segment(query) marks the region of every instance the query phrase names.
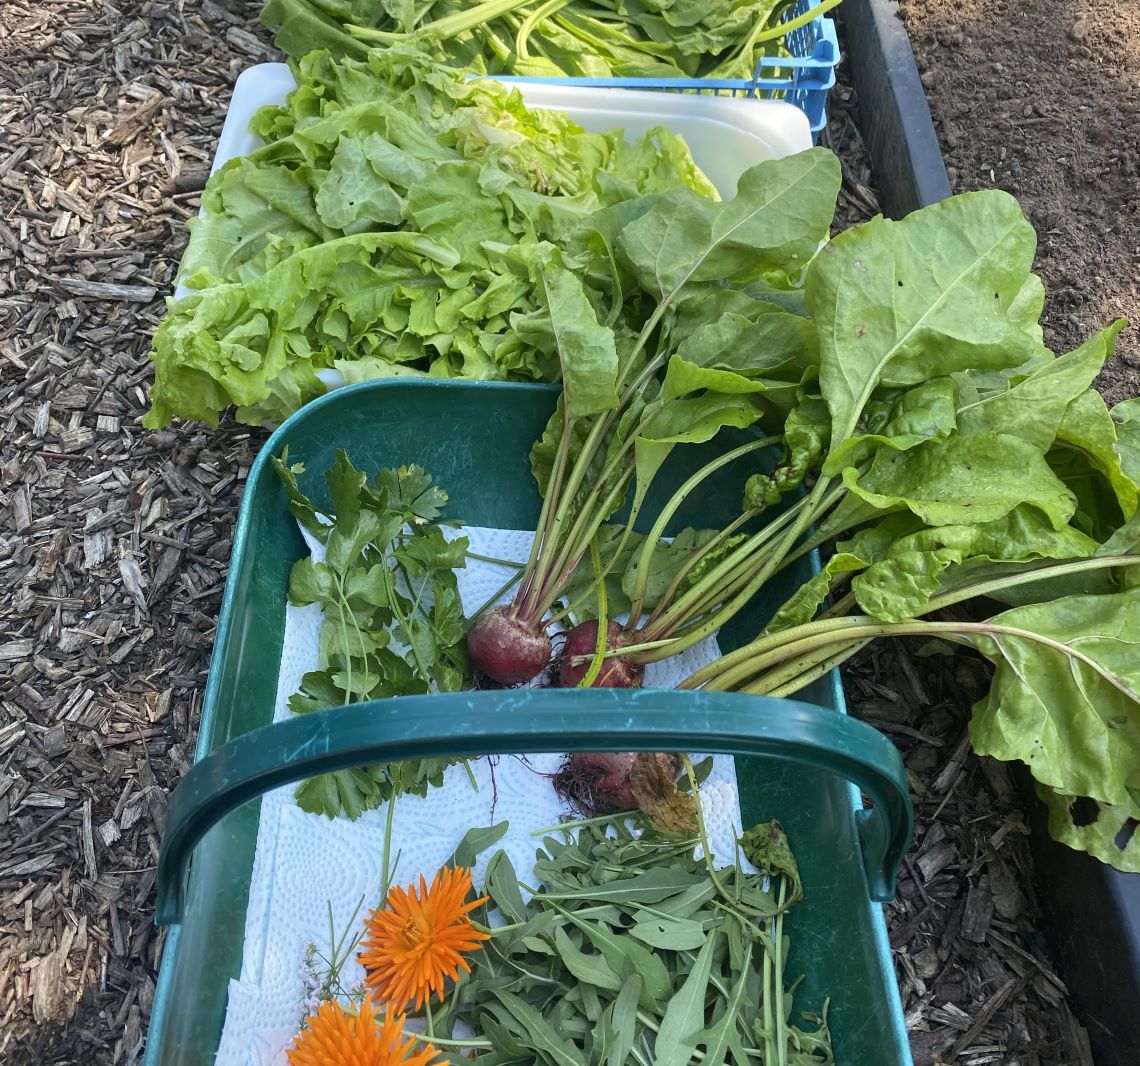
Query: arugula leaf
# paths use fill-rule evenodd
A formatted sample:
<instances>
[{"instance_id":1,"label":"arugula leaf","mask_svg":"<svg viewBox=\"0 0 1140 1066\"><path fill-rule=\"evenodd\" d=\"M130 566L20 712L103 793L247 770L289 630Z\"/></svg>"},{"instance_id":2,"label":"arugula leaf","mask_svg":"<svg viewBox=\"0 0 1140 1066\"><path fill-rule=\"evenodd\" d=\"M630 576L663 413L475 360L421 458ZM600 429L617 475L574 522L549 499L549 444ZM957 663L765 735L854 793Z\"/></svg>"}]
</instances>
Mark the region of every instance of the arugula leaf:
<instances>
[{"instance_id":1,"label":"arugula leaf","mask_svg":"<svg viewBox=\"0 0 1140 1066\"><path fill-rule=\"evenodd\" d=\"M697 556L704 554L704 549L717 534L717 530L699 530L687 528L678 533L669 543L661 542L651 555L644 604L649 609L656 607L683 567ZM639 552L633 552L621 578L621 589L627 599L632 595L638 579L640 558Z\"/></svg>"},{"instance_id":2,"label":"arugula leaf","mask_svg":"<svg viewBox=\"0 0 1140 1066\"><path fill-rule=\"evenodd\" d=\"M563 832L545 837L528 883L541 882L539 890L524 901L514 871L501 851L489 863L484 890L509 924L471 958L472 971L460 978L434 1022L437 1033L450 1036L459 1018L491 1042L489 1061L579 1062L623 1066L635 1047L644 1062L688 1063L703 1045L706 1061L724 1062L729 1048L753 1047L765 1038L773 1061L782 1042L788 1063L806 1063L805 1047L820 1061L830 1061L826 1027L812 1035L782 1020L778 1032L757 1037L763 996L775 995L775 981L783 982L783 935L779 918L748 919L734 908L738 900L775 912L775 900L759 887L766 875L727 867L717 870L718 890L704 861L696 857L694 837L638 830L621 820L606 825L568 825ZM796 867L785 845L778 865L786 877ZM796 983L782 994L790 1018ZM494 925L490 914L478 913L478 921Z\"/></svg>"},{"instance_id":3,"label":"arugula leaf","mask_svg":"<svg viewBox=\"0 0 1140 1066\"><path fill-rule=\"evenodd\" d=\"M696 1038L704 1027L706 994L712 971L714 953L718 945L717 930L713 929L698 954L695 963L679 989L669 1001L662 1019L655 1043L655 1066L686 1066L692 1059L696 1046Z\"/></svg>"}]
</instances>

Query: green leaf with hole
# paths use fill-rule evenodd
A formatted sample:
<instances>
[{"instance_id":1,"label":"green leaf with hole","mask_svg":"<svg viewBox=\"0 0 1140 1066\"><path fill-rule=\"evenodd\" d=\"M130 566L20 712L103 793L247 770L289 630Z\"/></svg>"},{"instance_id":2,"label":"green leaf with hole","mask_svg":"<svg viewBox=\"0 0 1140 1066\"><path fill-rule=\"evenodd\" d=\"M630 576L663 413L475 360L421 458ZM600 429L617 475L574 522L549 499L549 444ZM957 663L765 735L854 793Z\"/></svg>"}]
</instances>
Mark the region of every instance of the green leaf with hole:
<instances>
[{"instance_id":1,"label":"green leaf with hole","mask_svg":"<svg viewBox=\"0 0 1140 1066\"><path fill-rule=\"evenodd\" d=\"M704 922L687 919L649 916L641 919L628 929L630 934L649 946L677 951L690 951L700 949L706 942L708 935Z\"/></svg>"},{"instance_id":2,"label":"green leaf with hole","mask_svg":"<svg viewBox=\"0 0 1140 1066\"><path fill-rule=\"evenodd\" d=\"M1140 873L1140 834L1135 833L1140 820L1140 790L1130 791L1128 800L1121 804L1098 803L1085 797L1068 795L1039 784L1036 793L1047 806L1049 833L1054 839L1076 850L1087 852L1099 860L1125 872Z\"/></svg>"}]
</instances>

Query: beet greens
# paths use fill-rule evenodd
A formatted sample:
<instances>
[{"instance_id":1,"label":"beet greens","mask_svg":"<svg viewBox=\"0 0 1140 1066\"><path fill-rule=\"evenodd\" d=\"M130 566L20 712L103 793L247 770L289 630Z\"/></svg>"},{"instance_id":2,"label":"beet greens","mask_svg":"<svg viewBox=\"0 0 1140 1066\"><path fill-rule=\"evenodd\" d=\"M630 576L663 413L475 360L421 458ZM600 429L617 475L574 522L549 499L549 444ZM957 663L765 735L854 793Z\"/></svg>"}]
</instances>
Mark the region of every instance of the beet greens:
<instances>
[{"instance_id":1,"label":"beet greens","mask_svg":"<svg viewBox=\"0 0 1140 1066\"><path fill-rule=\"evenodd\" d=\"M808 265L802 285L802 342L780 367L780 382L793 382L791 401L754 419L781 442L782 458L765 461L770 437L734 447L679 487L643 539L624 526L599 528L597 542L603 566L579 569L566 584L562 613L584 619L598 614L596 598L604 587L610 615L628 611L627 625L594 651L593 665L624 659L639 666L672 656L710 635L766 591L773 576L814 549L826 549L825 566L770 613L764 633L686 679L682 686L791 696L878 637L923 636L940 648L968 645L996 663L991 693L976 707L969 735L980 753L1027 763L1051 812L1053 835L1123 869L1140 870L1140 844L1130 832L1140 815L1140 400L1108 408L1090 385L1114 349L1119 321L1060 358L1045 348L1038 322L1044 291L1031 269L1036 237L1013 198L995 191L958 196L896 222L880 218L835 237ZM729 390L727 357L756 359L755 323L734 318L733 301L756 297L725 291L697 328L674 341L661 395L671 394L670 378L686 381L686 403ZM719 530L686 530L668 544L660 538L688 493L718 466L744 458L761 467L746 483L739 517ZM1097 818L1078 825L1071 812L1078 797L1094 801ZM977 613L966 620L945 609L969 602ZM781 393L778 388L760 392L767 405Z\"/></svg>"},{"instance_id":2,"label":"beet greens","mask_svg":"<svg viewBox=\"0 0 1140 1066\"><path fill-rule=\"evenodd\" d=\"M526 323L531 332L547 331L563 370L563 398L530 458L544 499L532 550L513 602L476 618L468 638L474 665L497 681L519 681L525 664L512 648L530 648L603 523L630 498L630 531L654 478L675 444L708 442L724 427L746 428L764 417L787 413L803 372L789 353L801 351L810 324L773 302L724 287L760 284L773 294L790 293L827 230L838 187L839 170L832 153L815 149L754 167L742 176L735 200L722 204L707 202L686 189L676 189L598 212L583 231L573 262L552 253L542 270L546 317ZM736 352L731 370L691 363L683 357L687 340L700 337L730 317L767 342ZM642 321L636 337L623 324ZM495 635L505 635L511 646L492 643Z\"/></svg>"}]
</instances>

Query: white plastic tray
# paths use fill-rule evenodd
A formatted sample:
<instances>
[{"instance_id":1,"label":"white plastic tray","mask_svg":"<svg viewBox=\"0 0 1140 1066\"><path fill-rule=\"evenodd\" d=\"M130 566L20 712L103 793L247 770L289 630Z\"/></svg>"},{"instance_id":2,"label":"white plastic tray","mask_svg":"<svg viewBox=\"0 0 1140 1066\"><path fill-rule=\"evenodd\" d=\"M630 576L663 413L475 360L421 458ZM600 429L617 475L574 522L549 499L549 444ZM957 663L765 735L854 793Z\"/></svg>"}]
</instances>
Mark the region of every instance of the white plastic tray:
<instances>
[{"instance_id":1,"label":"white plastic tray","mask_svg":"<svg viewBox=\"0 0 1140 1066\"><path fill-rule=\"evenodd\" d=\"M757 163L803 151L813 146L807 118L799 109L788 103L735 98L522 82L514 84L529 107L563 111L586 130L601 132L622 128L632 140L661 125L684 137L696 161L725 199L733 197L740 174ZM244 71L237 80L212 168L261 146L261 140L249 132L249 122L258 108L268 104L283 104L295 84L287 64L259 64Z\"/></svg>"}]
</instances>

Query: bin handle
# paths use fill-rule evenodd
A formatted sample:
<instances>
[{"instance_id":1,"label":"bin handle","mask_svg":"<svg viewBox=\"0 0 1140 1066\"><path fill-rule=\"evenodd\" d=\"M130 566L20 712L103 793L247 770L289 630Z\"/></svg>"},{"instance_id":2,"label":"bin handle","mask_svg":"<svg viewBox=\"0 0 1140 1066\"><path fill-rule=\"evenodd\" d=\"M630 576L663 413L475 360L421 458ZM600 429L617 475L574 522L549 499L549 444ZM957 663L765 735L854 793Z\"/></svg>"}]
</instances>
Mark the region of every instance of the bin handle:
<instances>
[{"instance_id":1,"label":"bin handle","mask_svg":"<svg viewBox=\"0 0 1140 1066\"><path fill-rule=\"evenodd\" d=\"M379 762L425 758L594 750L699 751L747 756L771 756L845 777L874 800L874 808L855 811L870 897L880 902L894 898L896 872L910 841L913 819L904 766L895 746L873 727L830 709L793 700L717 692L662 690L575 689L515 689L405 697L365 702L309 714L250 731L216 749L192 767L172 795L158 867L157 924L177 924L181 919L185 872L192 849L218 820L235 808L273 788L323 773Z\"/></svg>"}]
</instances>

